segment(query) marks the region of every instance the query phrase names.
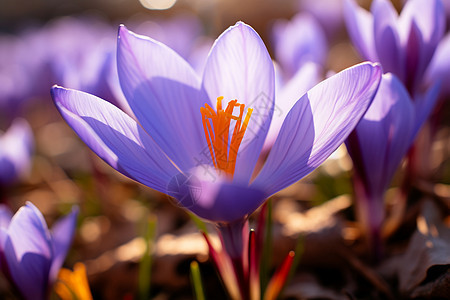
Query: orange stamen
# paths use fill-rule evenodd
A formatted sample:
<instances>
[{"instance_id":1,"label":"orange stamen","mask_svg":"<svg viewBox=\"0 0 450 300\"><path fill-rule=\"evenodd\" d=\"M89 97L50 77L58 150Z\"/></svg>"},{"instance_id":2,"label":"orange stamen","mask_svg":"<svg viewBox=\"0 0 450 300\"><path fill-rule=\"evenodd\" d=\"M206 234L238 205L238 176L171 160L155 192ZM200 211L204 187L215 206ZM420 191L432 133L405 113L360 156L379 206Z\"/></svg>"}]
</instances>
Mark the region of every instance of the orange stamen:
<instances>
[{"instance_id":1,"label":"orange stamen","mask_svg":"<svg viewBox=\"0 0 450 300\"><path fill-rule=\"evenodd\" d=\"M224 111L222 108L222 101L224 97L217 97L217 112L207 104L199 109L202 115L202 121L206 138L212 161L216 169L225 173L228 177L233 177L235 169L238 151L248 125L253 109L248 108L244 121L243 117L245 105L237 102L237 100L230 100ZM230 130L231 120L235 121L233 132L230 139ZM232 115L235 107L240 108L239 116Z\"/></svg>"}]
</instances>

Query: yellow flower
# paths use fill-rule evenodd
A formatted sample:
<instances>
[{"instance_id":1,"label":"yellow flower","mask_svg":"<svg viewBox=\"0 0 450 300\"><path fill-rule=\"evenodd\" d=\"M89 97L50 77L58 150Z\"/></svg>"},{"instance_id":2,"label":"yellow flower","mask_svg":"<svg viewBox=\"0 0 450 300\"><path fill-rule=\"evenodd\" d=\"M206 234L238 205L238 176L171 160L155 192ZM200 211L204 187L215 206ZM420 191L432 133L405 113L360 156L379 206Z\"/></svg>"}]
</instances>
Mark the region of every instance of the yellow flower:
<instances>
[{"instance_id":1,"label":"yellow flower","mask_svg":"<svg viewBox=\"0 0 450 300\"><path fill-rule=\"evenodd\" d=\"M55 291L60 298L64 300L93 300L90 290L87 278L85 265L81 263L76 263L74 266L73 271L63 268L60 271L58 275L58 280L55 285Z\"/></svg>"}]
</instances>

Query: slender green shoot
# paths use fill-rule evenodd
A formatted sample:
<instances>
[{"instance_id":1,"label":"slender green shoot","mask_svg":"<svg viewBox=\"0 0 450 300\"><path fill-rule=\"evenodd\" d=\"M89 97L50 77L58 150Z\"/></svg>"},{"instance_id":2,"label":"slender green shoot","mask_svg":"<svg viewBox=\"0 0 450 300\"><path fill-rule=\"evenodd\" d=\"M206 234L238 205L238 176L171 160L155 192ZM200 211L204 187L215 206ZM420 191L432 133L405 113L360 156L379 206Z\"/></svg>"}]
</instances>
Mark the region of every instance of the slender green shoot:
<instances>
[{"instance_id":1,"label":"slender green shoot","mask_svg":"<svg viewBox=\"0 0 450 300\"><path fill-rule=\"evenodd\" d=\"M192 261L190 265L191 277L191 282L193 287L194 295L196 300L205 300L205 297L202 282L199 266L197 262L198 261Z\"/></svg>"},{"instance_id":2,"label":"slender green shoot","mask_svg":"<svg viewBox=\"0 0 450 300\"><path fill-rule=\"evenodd\" d=\"M152 255L153 249L155 242L156 228L157 218L153 215L149 215L151 216L146 217L143 223L142 227L144 227L143 237L144 237L146 248L139 265L139 276L138 280L139 290L139 299L144 300L150 299L151 281L151 271L153 259Z\"/></svg>"}]
</instances>

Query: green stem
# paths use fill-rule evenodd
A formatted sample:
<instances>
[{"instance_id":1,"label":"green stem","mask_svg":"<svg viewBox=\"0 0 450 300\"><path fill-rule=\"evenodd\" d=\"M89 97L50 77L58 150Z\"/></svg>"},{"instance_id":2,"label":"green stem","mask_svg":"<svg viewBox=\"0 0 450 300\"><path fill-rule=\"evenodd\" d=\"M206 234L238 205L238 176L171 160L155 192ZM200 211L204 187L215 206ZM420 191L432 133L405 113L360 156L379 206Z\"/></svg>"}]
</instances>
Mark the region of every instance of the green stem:
<instances>
[{"instance_id":1,"label":"green stem","mask_svg":"<svg viewBox=\"0 0 450 300\"><path fill-rule=\"evenodd\" d=\"M199 266L197 262L198 261L192 261L190 265L191 276L191 280L194 292L195 298L197 300L205 300L205 297L202 282Z\"/></svg>"}]
</instances>

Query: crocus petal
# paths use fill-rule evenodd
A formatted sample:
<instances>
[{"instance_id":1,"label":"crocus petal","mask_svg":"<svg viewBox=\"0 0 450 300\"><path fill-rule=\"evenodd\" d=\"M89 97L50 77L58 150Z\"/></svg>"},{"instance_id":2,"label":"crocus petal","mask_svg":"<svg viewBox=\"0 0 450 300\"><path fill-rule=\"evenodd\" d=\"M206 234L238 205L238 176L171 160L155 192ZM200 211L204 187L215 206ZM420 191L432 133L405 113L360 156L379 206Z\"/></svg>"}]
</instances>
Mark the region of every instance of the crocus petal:
<instances>
[{"instance_id":1,"label":"crocus petal","mask_svg":"<svg viewBox=\"0 0 450 300\"><path fill-rule=\"evenodd\" d=\"M0 228L8 228L9 225L13 215L9 207L4 204L0 204Z\"/></svg>"},{"instance_id":2,"label":"crocus petal","mask_svg":"<svg viewBox=\"0 0 450 300\"><path fill-rule=\"evenodd\" d=\"M241 220L258 208L265 200L266 196L262 190L251 187L245 184L233 183L219 176L215 177L214 180L204 180L200 174L202 167L197 167L195 171L189 175L180 173L169 185L168 194L176 199L177 204L192 211L200 217L213 222L232 222L237 220ZM202 174L207 176L209 174Z\"/></svg>"},{"instance_id":3,"label":"crocus petal","mask_svg":"<svg viewBox=\"0 0 450 300\"><path fill-rule=\"evenodd\" d=\"M165 192L167 184L172 176L178 172L161 150L142 128L131 118L110 103L92 95L55 86L52 90L52 97L61 114L70 126L93 151L115 169L139 182L159 191Z\"/></svg>"},{"instance_id":4,"label":"crocus petal","mask_svg":"<svg viewBox=\"0 0 450 300\"><path fill-rule=\"evenodd\" d=\"M1 264L5 261L3 251L5 242L7 237L7 227L8 229L10 223L13 216L13 215L9 207L4 204L0 204L0 270L1 270L6 274L8 273L7 269L8 268Z\"/></svg>"},{"instance_id":5,"label":"crocus petal","mask_svg":"<svg viewBox=\"0 0 450 300\"><path fill-rule=\"evenodd\" d=\"M397 22L398 16L391 2L384 0L374 0L372 4L371 10L373 14L374 22L374 31L375 45L379 61L382 64L384 72L394 72L399 78L403 79L405 75L405 70L403 69L404 63L404 57L401 50L402 50L399 37L397 31Z\"/></svg>"},{"instance_id":6,"label":"crocus petal","mask_svg":"<svg viewBox=\"0 0 450 300\"><path fill-rule=\"evenodd\" d=\"M8 235L5 242L4 253L8 266L8 270L15 285L25 299L45 299L47 294L48 280L48 276L53 255L51 244L51 240L49 231L41 213L33 204L27 202L27 205L19 209L12 219L8 231Z\"/></svg>"},{"instance_id":7,"label":"crocus petal","mask_svg":"<svg viewBox=\"0 0 450 300\"><path fill-rule=\"evenodd\" d=\"M354 132L347 141L347 148L354 162L355 167L371 195L380 194L386 189L391 180L403 157L411 145L411 137L413 133L415 113L414 106L404 85L394 76L390 72L383 75L380 86L372 104L363 118L356 127Z\"/></svg>"},{"instance_id":8,"label":"crocus petal","mask_svg":"<svg viewBox=\"0 0 450 300\"><path fill-rule=\"evenodd\" d=\"M417 25L423 37L423 42L431 52L430 60L434 50L433 48L440 42L445 30L445 14L443 5L440 0L408 0L402 10L399 20L399 26L400 34L406 38L409 34L410 24L414 21Z\"/></svg>"},{"instance_id":9,"label":"crocus petal","mask_svg":"<svg viewBox=\"0 0 450 300\"><path fill-rule=\"evenodd\" d=\"M210 38L204 37L201 38L201 39L197 41L192 50L192 51L187 59L187 60L197 73L198 74L203 74L203 72L208 54L213 44L214 40Z\"/></svg>"},{"instance_id":10,"label":"crocus petal","mask_svg":"<svg viewBox=\"0 0 450 300\"><path fill-rule=\"evenodd\" d=\"M295 74L300 69L304 63L313 62L321 65L325 65L328 47L325 33L318 22L310 14L297 14L291 21L279 20L275 23L273 28L275 44L275 51L276 59L282 66L284 71L291 76Z\"/></svg>"},{"instance_id":11,"label":"crocus petal","mask_svg":"<svg viewBox=\"0 0 450 300\"><path fill-rule=\"evenodd\" d=\"M263 42L257 33L249 26L239 21L235 26L230 27L218 38L213 46L206 62L203 79L203 88L212 103L217 97L222 96L227 100L237 99L239 103L243 103L247 106L254 109L250 121L239 150L234 177L238 181L249 181L263 144L272 118L274 101L274 69L272 61Z\"/></svg>"},{"instance_id":12,"label":"crocus petal","mask_svg":"<svg viewBox=\"0 0 450 300\"><path fill-rule=\"evenodd\" d=\"M434 55L429 67L427 71L427 84L430 86L439 81L442 81L441 93L445 95L450 95L450 59L448 59L448 53L450 53L450 33L448 33L442 40L439 44Z\"/></svg>"},{"instance_id":13,"label":"crocus petal","mask_svg":"<svg viewBox=\"0 0 450 300\"><path fill-rule=\"evenodd\" d=\"M439 94L441 90L442 82L438 80L434 85L430 87L424 95L417 95L414 97L415 113L416 111L415 117L414 128L410 143L412 143L417 133L433 111L439 99Z\"/></svg>"},{"instance_id":14,"label":"crocus petal","mask_svg":"<svg viewBox=\"0 0 450 300\"><path fill-rule=\"evenodd\" d=\"M275 141L283 122L287 115L298 99L320 81L322 68L314 63L310 62L304 64L290 80L286 82L284 86L279 89L276 94L276 100L274 112L270 126L270 128L265 141L264 148L271 148L271 147Z\"/></svg>"},{"instance_id":15,"label":"crocus petal","mask_svg":"<svg viewBox=\"0 0 450 300\"><path fill-rule=\"evenodd\" d=\"M69 214L63 218L57 221L53 226L51 231L52 235L52 241L54 257L51 266L50 273L49 277L50 283L54 283L56 280L59 271L64 261L71 244L75 232L78 213L79 211L78 207L75 206Z\"/></svg>"},{"instance_id":16,"label":"crocus petal","mask_svg":"<svg viewBox=\"0 0 450 300\"><path fill-rule=\"evenodd\" d=\"M195 156L202 152L205 145L205 138L200 111L200 107L209 100L199 97L200 80L195 72L184 59L180 57L177 53L163 44L149 38L132 33L123 26L119 29L118 52L118 68L119 78L124 94L127 99L134 114L144 128L172 161L183 170L187 170L196 165Z\"/></svg>"},{"instance_id":17,"label":"crocus petal","mask_svg":"<svg viewBox=\"0 0 450 300\"><path fill-rule=\"evenodd\" d=\"M347 69L331 77L315 86L297 102L287 116L267 160L260 173L252 184L265 190L266 194L270 195L297 181L319 166L347 137L359 121L371 103L379 84L381 77L381 66L369 63L363 63Z\"/></svg>"},{"instance_id":18,"label":"crocus petal","mask_svg":"<svg viewBox=\"0 0 450 300\"><path fill-rule=\"evenodd\" d=\"M410 90L414 90L414 88L418 82L422 77L426 67L430 60L425 61L425 53L426 49L423 45L422 39L422 35L419 29L414 21L413 21L411 25L410 32L405 49L405 67L406 75L404 79L403 79L407 88Z\"/></svg>"},{"instance_id":19,"label":"crocus petal","mask_svg":"<svg viewBox=\"0 0 450 300\"><path fill-rule=\"evenodd\" d=\"M407 73L411 78L407 84L411 86L420 85L422 77L426 69L432 58L436 48L444 33L445 27L445 16L441 1L433 1L413 0L406 3L402 11L399 21L399 25L400 34L405 37L405 45Z\"/></svg>"},{"instance_id":20,"label":"crocus petal","mask_svg":"<svg viewBox=\"0 0 450 300\"><path fill-rule=\"evenodd\" d=\"M99 96L100 97L110 101L110 102L118 107L133 118L136 119L131 109L127 100L124 95L120 85L117 69L117 56L114 51L110 64L109 69L106 74L106 83L110 92L112 95L113 102L110 99Z\"/></svg>"},{"instance_id":21,"label":"crocus petal","mask_svg":"<svg viewBox=\"0 0 450 300\"><path fill-rule=\"evenodd\" d=\"M344 7L344 15L348 32L351 39L358 52L359 52L363 59L374 61L378 61L378 57L375 50L374 40L373 23L373 18L371 14L367 11L357 5L354 0L345 0Z\"/></svg>"}]
</instances>

